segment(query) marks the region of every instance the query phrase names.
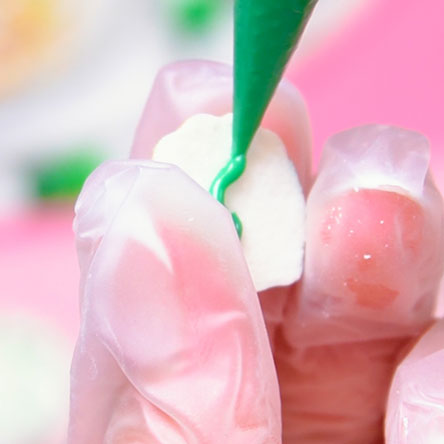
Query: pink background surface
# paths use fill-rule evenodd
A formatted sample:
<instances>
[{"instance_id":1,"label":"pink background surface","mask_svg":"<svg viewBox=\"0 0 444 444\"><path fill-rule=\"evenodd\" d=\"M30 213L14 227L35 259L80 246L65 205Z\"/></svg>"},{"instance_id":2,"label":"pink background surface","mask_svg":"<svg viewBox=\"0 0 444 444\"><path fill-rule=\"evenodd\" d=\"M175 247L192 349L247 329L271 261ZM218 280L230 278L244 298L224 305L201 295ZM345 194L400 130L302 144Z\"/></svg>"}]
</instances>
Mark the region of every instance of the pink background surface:
<instances>
[{"instance_id":1,"label":"pink background surface","mask_svg":"<svg viewBox=\"0 0 444 444\"><path fill-rule=\"evenodd\" d=\"M444 192L444 173L444 28L443 24L444 4L442 0L415 1L411 0L371 0L370 4L360 17L335 36L316 54L302 65L292 64L287 75L302 92L307 102L313 126L315 161L319 159L321 148L328 136L350 127L366 123L378 123L393 124L422 132L430 139L432 148L432 162L435 178Z\"/></svg>"},{"instance_id":2,"label":"pink background surface","mask_svg":"<svg viewBox=\"0 0 444 444\"><path fill-rule=\"evenodd\" d=\"M64 206L51 208L31 209L24 213L15 214L0 222L0 312L14 314L21 313L41 319L49 326L60 333L67 344L73 345L78 331L78 287L79 273L72 229L73 210Z\"/></svg>"}]
</instances>

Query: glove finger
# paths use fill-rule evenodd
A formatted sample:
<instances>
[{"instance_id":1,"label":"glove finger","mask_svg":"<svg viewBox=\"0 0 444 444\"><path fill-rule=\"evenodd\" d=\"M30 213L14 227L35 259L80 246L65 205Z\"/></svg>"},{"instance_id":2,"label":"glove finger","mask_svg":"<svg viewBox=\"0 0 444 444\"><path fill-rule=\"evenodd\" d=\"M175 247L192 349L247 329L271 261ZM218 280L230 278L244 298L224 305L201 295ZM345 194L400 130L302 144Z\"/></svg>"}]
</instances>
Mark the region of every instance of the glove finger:
<instances>
[{"instance_id":1,"label":"glove finger","mask_svg":"<svg viewBox=\"0 0 444 444\"><path fill-rule=\"evenodd\" d=\"M422 444L442 442L444 433L444 320L441 319L434 324L419 340L398 367L394 376L389 393L385 427L386 444Z\"/></svg>"},{"instance_id":2,"label":"glove finger","mask_svg":"<svg viewBox=\"0 0 444 444\"><path fill-rule=\"evenodd\" d=\"M444 264L443 202L428 171L429 149L427 140L420 134L398 128L376 125L369 125L338 134L331 138L325 149L318 176L307 201L307 226L304 277L301 285L298 304L289 316L294 321L297 317L299 324L290 321L286 334L299 344L320 344L417 335L430 320Z\"/></svg>"},{"instance_id":3,"label":"glove finger","mask_svg":"<svg viewBox=\"0 0 444 444\"><path fill-rule=\"evenodd\" d=\"M81 328L72 366L69 443L205 443L281 443L279 392L271 353L258 301L242 255L240 244L228 211L176 167L150 162L128 161L103 164L88 180L77 203L75 224L82 277L81 288Z\"/></svg>"},{"instance_id":4,"label":"glove finger","mask_svg":"<svg viewBox=\"0 0 444 444\"><path fill-rule=\"evenodd\" d=\"M153 150L160 138L175 130L188 118L197 113L208 113L216 115L222 115L232 110L232 67L218 63L199 61L175 63L165 67L158 75L155 81L138 129L132 151L132 157L141 158L151 158ZM290 83L283 81L279 86L262 122L262 126L275 132L285 144L289 156L295 166L303 189L307 192L311 183L311 136L307 111L301 95ZM277 326L282 323L283 309L289 293L289 287L261 291L259 294L267 328L272 343Z\"/></svg>"},{"instance_id":5,"label":"glove finger","mask_svg":"<svg viewBox=\"0 0 444 444\"><path fill-rule=\"evenodd\" d=\"M422 136L405 130L381 126L367 126L333 136L325 149L318 176L307 201L307 228L304 273L301 283L284 308L284 323L275 345L275 355L283 402L284 443L377 443L382 441L382 426L385 398L397 354L410 338L418 334L430 320L443 266L443 212L442 201L428 173L428 143Z\"/></svg>"}]
</instances>

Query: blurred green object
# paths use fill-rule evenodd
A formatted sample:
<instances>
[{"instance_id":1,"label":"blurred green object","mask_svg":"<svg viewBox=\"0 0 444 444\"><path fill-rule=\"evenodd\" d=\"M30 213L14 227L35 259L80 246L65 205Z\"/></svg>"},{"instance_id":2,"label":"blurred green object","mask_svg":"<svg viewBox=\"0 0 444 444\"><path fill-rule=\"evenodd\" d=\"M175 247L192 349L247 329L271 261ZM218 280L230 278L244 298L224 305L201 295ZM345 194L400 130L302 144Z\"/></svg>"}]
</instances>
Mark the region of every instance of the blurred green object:
<instances>
[{"instance_id":1,"label":"blurred green object","mask_svg":"<svg viewBox=\"0 0 444 444\"><path fill-rule=\"evenodd\" d=\"M31 173L34 193L39 199L48 200L56 199L57 200L71 200L76 198L89 174L100 164L103 159L97 154L97 150L92 148L87 150L85 149L73 151L63 155L59 155L50 160L35 167Z\"/></svg>"},{"instance_id":2,"label":"blurred green object","mask_svg":"<svg viewBox=\"0 0 444 444\"><path fill-rule=\"evenodd\" d=\"M175 22L177 27L181 30L193 34L202 32L208 29L214 23L223 7L224 0L173 0L171 3L171 13Z\"/></svg>"}]
</instances>

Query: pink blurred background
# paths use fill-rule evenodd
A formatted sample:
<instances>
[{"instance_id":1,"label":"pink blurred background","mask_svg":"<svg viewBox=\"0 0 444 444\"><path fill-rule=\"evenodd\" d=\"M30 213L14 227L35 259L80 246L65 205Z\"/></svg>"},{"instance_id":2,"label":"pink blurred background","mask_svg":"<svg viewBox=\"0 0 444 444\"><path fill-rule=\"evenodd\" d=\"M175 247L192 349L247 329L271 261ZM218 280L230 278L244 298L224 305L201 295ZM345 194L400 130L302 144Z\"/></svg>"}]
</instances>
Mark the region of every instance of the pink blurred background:
<instances>
[{"instance_id":1,"label":"pink blurred background","mask_svg":"<svg viewBox=\"0 0 444 444\"><path fill-rule=\"evenodd\" d=\"M24 332L28 327L24 319L37 320L64 344L53 356L62 363L56 370L63 373L62 394L67 397L69 362L78 327L77 281L78 273L72 229L72 201L44 204L30 198L29 189L21 185L26 182L26 175L20 167L31 157L49 158L64 151L59 147L77 145L87 140L100 147L104 158L125 157L129 151L133 133L156 70L167 61L185 57L205 57L227 61L231 59L231 29L229 13L223 12L205 33L201 31L186 44L175 42L174 31L170 35L164 30L173 27L152 4L147 10L148 0L130 5L114 0L110 6L126 13L124 21L109 6L90 16L88 35L82 51L72 50L71 60L50 69L38 81L30 80L0 98L0 144L2 151L0 174L9 179L0 195L0 357L8 318L19 318ZM351 1L320 0L319 8L299 51L286 74L301 90L306 100L312 121L315 165L319 158L322 146L329 135L356 125L372 122L394 124L422 132L430 139L432 150L432 170L440 189L444 193L444 29L442 22L444 3L440 0L413 1L407 0L369 0ZM18 366L40 365L38 357L33 361L8 351L2 359L10 359L10 372ZM66 402L62 402L47 423L66 422ZM44 443L61 442L63 432L55 437L42 430L41 438L23 442ZM29 348L34 344L31 336L38 335L39 328L33 328L25 341ZM87 111L92 96L97 103L92 114ZM0 419L0 442L6 442L2 430L5 425ZM39 116L43 116L41 124L31 125ZM0 379L0 393L2 384L10 384L8 380ZM146 12L143 19L137 6ZM22 394L29 397L29 386Z\"/></svg>"},{"instance_id":2,"label":"pink blurred background","mask_svg":"<svg viewBox=\"0 0 444 444\"><path fill-rule=\"evenodd\" d=\"M442 172L444 160L444 31L441 18L444 12L444 3L439 0L428 0L421 2L398 0L384 1L380 0L374 2L331 39L305 63L298 65L294 63L287 75L302 91L306 99L313 126L315 159L319 158L322 145L329 136L344 129L364 123L387 123L412 129L421 132L430 139L432 150L432 166L436 179L444 191L444 176Z\"/></svg>"}]
</instances>

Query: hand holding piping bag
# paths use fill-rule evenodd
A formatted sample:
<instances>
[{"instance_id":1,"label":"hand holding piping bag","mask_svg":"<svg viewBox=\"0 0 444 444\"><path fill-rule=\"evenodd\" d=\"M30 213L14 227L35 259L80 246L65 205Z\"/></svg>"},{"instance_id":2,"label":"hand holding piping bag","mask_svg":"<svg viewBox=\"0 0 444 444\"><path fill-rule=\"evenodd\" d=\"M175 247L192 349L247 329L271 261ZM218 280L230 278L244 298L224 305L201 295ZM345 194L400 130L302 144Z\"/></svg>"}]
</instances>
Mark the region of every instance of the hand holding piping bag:
<instances>
[{"instance_id":1,"label":"hand holding piping bag","mask_svg":"<svg viewBox=\"0 0 444 444\"><path fill-rule=\"evenodd\" d=\"M176 129L189 117L203 112L221 116L231 110L232 83L229 69L218 64L193 62L169 66L159 74L139 127L130 161L105 163L90 177L78 201L75 226L82 275L81 288L82 325L72 367L70 443L323 443L382 443L385 400L399 353L431 323L431 310L443 263L442 203L428 173L427 141L415 133L381 126L365 127L335 136L328 144L316 179L307 198L303 277L292 285L270 288L257 294L242 248L244 235L239 239L229 212L183 171L171 165L139 159L152 157L160 138ZM303 190L308 190L310 163L310 138L306 112L301 98L291 85L281 83L263 119L262 126L274 132L284 143L290 160L294 163ZM420 443L408 439L438 432L440 403L435 381L433 402L428 402L429 415L409 417L421 429L396 435L406 415L403 404L410 382L424 390L408 399L409 405L430 394L420 372L402 373L414 379L396 378L397 389L391 394L387 438L389 443ZM438 323L418 344L408 359L418 367L433 352L432 372L439 367L439 340L442 329ZM432 418L436 427L430 427L425 418Z\"/></svg>"}]
</instances>

